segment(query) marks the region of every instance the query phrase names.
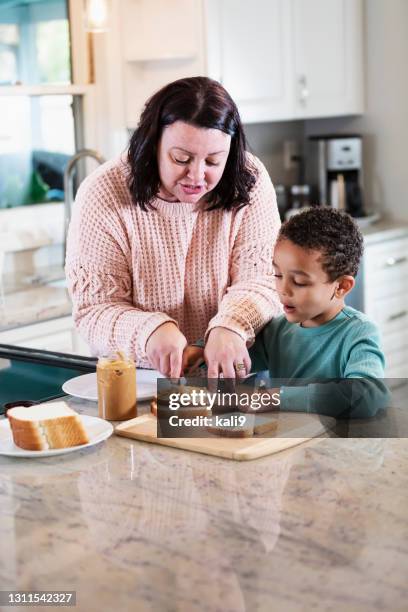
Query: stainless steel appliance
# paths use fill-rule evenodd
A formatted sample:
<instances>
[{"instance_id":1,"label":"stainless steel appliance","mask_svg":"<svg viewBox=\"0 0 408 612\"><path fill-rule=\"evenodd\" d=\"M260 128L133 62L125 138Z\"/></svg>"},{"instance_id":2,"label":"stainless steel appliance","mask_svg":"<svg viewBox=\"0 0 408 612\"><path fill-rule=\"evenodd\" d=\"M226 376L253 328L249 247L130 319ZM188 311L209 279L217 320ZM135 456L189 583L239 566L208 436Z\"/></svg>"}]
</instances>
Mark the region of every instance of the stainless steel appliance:
<instances>
[{"instance_id":1,"label":"stainless steel appliance","mask_svg":"<svg viewBox=\"0 0 408 612\"><path fill-rule=\"evenodd\" d=\"M310 137L308 144L308 153L306 161L307 171L307 177L314 189L311 202L347 211L350 215L357 218L367 216L364 208L362 188L362 138L358 135L324 135Z\"/></svg>"}]
</instances>

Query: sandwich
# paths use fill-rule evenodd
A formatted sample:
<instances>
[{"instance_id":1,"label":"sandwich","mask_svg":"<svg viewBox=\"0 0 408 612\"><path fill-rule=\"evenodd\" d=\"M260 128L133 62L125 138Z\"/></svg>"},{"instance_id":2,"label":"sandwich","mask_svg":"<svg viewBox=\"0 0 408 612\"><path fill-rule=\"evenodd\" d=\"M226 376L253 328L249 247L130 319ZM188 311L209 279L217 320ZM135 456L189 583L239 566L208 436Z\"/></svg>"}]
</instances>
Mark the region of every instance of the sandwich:
<instances>
[{"instance_id":1,"label":"sandwich","mask_svg":"<svg viewBox=\"0 0 408 612\"><path fill-rule=\"evenodd\" d=\"M19 447L26 450L44 450L65 448L89 443L89 438L79 415L64 402L59 402L40 404L28 408L22 407L10 408L7 413L13 437L14 443Z\"/></svg>"},{"instance_id":2,"label":"sandwich","mask_svg":"<svg viewBox=\"0 0 408 612\"><path fill-rule=\"evenodd\" d=\"M152 414L157 417L158 409L161 418L167 418L173 414L176 414L180 417L186 417L190 418L197 416L211 416L211 411L205 397L198 395L203 389L196 387L181 385L177 389L177 394L190 395L191 397L191 403L179 406L176 411L171 410L169 406L169 397L174 391L173 389L162 391L158 396L151 401L150 408ZM194 396L194 392L196 392L197 396Z\"/></svg>"},{"instance_id":3,"label":"sandwich","mask_svg":"<svg viewBox=\"0 0 408 612\"><path fill-rule=\"evenodd\" d=\"M270 434L276 431L278 423L277 419L274 417L255 414L251 414L239 412L224 413L221 418L213 417L213 423L205 428L210 433L217 436L232 438L246 438L256 436L262 436L267 433Z\"/></svg>"}]
</instances>

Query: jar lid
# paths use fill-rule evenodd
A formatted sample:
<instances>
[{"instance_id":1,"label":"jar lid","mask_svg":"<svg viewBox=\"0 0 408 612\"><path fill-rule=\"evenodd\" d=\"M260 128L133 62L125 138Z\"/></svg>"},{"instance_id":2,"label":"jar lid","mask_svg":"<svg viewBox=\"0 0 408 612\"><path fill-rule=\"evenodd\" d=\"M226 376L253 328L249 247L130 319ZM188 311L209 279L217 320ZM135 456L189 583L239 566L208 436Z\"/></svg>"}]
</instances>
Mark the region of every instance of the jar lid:
<instances>
[{"instance_id":1,"label":"jar lid","mask_svg":"<svg viewBox=\"0 0 408 612\"><path fill-rule=\"evenodd\" d=\"M118 351L113 351L109 353L100 355L98 359L98 364L117 364L118 366L121 364L128 364L133 363L133 359L128 356L127 353L121 350L116 350Z\"/></svg>"}]
</instances>

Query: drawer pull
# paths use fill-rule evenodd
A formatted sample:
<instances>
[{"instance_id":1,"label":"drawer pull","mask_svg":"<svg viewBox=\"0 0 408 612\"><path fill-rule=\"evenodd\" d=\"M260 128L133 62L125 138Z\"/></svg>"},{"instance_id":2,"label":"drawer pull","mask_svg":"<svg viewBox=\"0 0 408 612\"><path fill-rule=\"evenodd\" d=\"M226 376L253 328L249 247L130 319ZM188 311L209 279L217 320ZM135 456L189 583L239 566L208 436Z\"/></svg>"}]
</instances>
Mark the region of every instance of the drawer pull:
<instances>
[{"instance_id":1,"label":"drawer pull","mask_svg":"<svg viewBox=\"0 0 408 612\"><path fill-rule=\"evenodd\" d=\"M403 310L405 311L402 311L390 316L388 319L388 321L392 321L405 317L408 313L408 311L407 310Z\"/></svg>"},{"instance_id":2,"label":"drawer pull","mask_svg":"<svg viewBox=\"0 0 408 612\"><path fill-rule=\"evenodd\" d=\"M406 256L403 256L399 257L389 257L386 261L386 266L389 267L390 267L401 264L407 261L408 258Z\"/></svg>"}]
</instances>

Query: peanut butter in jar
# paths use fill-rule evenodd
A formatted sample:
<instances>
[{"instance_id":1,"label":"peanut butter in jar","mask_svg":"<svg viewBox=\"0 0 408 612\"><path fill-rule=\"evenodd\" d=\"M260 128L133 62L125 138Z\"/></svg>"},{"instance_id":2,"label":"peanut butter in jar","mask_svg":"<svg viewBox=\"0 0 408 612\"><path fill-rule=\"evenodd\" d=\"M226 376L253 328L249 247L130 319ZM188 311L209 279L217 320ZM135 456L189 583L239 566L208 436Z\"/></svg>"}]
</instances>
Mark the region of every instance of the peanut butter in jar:
<instances>
[{"instance_id":1,"label":"peanut butter in jar","mask_svg":"<svg viewBox=\"0 0 408 612\"><path fill-rule=\"evenodd\" d=\"M126 357L120 350L116 354L102 357L99 358L97 367L98 409L99 417L104 419L113 421L126 420L137 417L136 378L136 369L134 361Z\"/></svg>"}]
</instances>

